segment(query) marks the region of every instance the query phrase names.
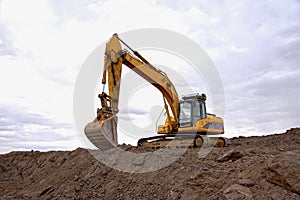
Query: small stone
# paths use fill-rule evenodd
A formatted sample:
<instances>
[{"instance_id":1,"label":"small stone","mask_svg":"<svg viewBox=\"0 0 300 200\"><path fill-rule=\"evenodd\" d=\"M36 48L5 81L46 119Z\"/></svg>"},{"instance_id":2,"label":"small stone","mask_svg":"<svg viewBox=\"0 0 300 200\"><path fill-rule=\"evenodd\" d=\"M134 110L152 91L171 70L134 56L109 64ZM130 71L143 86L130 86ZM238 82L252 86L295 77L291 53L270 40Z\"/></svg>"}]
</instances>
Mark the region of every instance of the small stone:
<instances>
[{"instance_id":1,"label":"small stone","mask_svg":"<svg viewBox=\"0 0 300 200\"><path fill-rule=\"evenodd\" d=\"M49 186L42 191L39 195L39 196L43 196L43 195L51 193L53 191L54 191L55 188L54 187L50 185L51 186Z\"/></svg>"},{"instance_id":2,"label":"small stone","mask_svg":"<svg viewBox=\"0 0 300 200\"><path fill-rule=\"evenodd\" d=\"M75 175L73 180L76 181L80 180L78 179L80 178L76 175Z\"/></svg>"},{"instance_id":3,"label":"small stone","mask_svg":"<svg viewBox=\"0 0 300 200\"><path fill-rule=\"evenodd\" d=\"M218 162L233 161L235 161L244 156L244 152L243 154L240 150L234 149L231 150L227 152L222 156L217 159Z\"/></svg>"},{"instance_id":4,"label":"small stone","mask_svg":"<svg viewBox=\"0 0 300 200\"><path fill-rule=\"evenodd\" d=\"M239 184L243 186L250 187L255 185L252 180L248 179L241 179L238 181L238 185Z\"/></svg>"}]
</instances>

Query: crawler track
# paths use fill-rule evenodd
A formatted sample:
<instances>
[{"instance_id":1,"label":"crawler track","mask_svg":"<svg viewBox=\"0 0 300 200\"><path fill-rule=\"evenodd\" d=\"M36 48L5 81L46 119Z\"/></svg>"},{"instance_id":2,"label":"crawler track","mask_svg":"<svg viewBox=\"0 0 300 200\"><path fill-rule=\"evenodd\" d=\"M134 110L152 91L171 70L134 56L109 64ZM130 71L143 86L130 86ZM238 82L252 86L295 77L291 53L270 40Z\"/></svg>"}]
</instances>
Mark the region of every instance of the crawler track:
<instances>
[{"instance_id":1,"label":"crawler track","mask_svg":"<svg viewBox=\"0 0 300 200\"><path fill-rule=\"evenodd\" d=\"M155 149L164 148L162 147L171 148L201 148L203 145L204 141L203 136L208 134L190 134L184 133L182 134L176 134L162 135L145 138L143 138L139 140L137 145ZM224 138L220 137L210 138L209 136L209 142L216 147L223 147L227 144L226 143Z\"/></svg>"}]
</instances>

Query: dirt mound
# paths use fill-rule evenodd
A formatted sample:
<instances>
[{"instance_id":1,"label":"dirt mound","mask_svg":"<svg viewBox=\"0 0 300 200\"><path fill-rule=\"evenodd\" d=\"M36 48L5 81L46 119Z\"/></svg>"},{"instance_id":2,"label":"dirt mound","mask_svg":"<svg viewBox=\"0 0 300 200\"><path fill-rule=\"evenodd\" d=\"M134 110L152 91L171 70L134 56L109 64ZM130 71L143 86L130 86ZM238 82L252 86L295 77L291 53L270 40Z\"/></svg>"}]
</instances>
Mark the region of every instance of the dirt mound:
<instances>
[{"instance_id":1,"label":"dirt mound","mask_svg":"<svg viewBox=\"0 0 300 200\"><path fill-rule=\"evenodd\" d=\"M79 148L73 151L31 152L13 152L0 156L0 199L62 199L66 198L77 199L85 199L89 198L100 199L300 199L300 128L289 129L286 133L259 137L242 137L229 139L226 147L221 149L215 148L205 157L199 157L199 149L190 149L174 162L168 166L156 171L145 173L134 173L120 172L104 165L93 157L88 150ZM135 152L145 152L145 149L130 146L122 145L122 149Z\"/></svg>"}]
</instances>

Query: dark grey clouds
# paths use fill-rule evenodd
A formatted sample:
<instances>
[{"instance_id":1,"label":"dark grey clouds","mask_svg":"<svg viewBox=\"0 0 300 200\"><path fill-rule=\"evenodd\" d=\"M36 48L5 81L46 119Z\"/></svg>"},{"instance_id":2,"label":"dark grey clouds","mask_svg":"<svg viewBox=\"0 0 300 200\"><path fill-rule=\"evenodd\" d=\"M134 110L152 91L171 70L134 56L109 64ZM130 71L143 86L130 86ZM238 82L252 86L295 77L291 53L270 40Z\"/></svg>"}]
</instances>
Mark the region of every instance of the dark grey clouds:
<instances>
[{"instance_id":1,"label":"dark grey clouds","mask_svg":"<svg viewBox=\"0 0 300 200\"><path fill-rule=\"evenodd\" d=\"M1 143L0 153L7 152L13 150L27 150L36 149L43 150L68 149L62 144L67 144L72 146L72 143L75 137L71 134L69 130L72 129L72 125L67 123L58 123L53 121L42 115L29 112L25 110L21 107L5 106L1 105L0 110L0 145Z\"/></svg>"}]
</instances>

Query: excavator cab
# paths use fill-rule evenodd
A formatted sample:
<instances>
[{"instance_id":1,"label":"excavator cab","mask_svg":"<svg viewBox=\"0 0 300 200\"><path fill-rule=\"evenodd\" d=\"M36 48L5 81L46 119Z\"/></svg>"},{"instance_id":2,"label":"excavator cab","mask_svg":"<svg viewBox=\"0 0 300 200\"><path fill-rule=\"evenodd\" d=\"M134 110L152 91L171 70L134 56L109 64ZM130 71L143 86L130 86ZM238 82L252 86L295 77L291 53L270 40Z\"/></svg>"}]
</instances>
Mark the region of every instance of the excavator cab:
<instances>
[{"instance_id":1,"label":"excavator cab","mask_svg":"<svg viewBox=\"0 0 300 200\"><path fill-rule=\"evenodd\" d=\"M188 127L194 127L199 120L204 119L207 117L206 108L205 102L206 98L205 94L200 95L197 93L198 94L187 95L182 97L182 99L179 103L180 114L179 115L179 128Z\"/></svg>"}]
</instances>

